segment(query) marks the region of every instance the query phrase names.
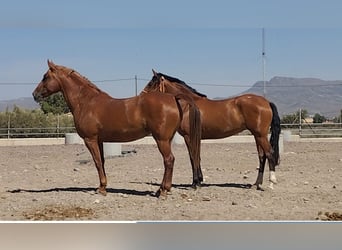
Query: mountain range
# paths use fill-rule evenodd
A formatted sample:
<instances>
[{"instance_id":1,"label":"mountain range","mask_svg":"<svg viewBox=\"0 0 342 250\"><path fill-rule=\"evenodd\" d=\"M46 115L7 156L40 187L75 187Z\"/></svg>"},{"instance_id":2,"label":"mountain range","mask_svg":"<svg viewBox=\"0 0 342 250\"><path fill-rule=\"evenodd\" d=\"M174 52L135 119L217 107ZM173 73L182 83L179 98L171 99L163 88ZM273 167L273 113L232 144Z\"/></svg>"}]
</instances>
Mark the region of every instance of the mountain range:
<instances>
[{"instance_id":1,"label":"mountain range","mask_svg":"<svg viewBox=\"0 0 342 250\"><path fill-rule=\"evenodd\" d=\"M280 116L296 112L300 109L305 109L312 115L317 113L328 118L332 118L339 115L342 108L342 80L329 81L313 78L303 78L281 77L274 77L269 81L265 81L265 95L267 99L275 103L278 108ZM251 88L242 93L254 93L260 95L264 95L264 83L260 81L254 84Z\"/></svg>"},{"instance_id":2,"label":"mountain range","mask_svg":"<svg viewBox=\"0 0 342 250\"><path fill-rule=\"evenodd\" d=\"M15 106L26 109L35 109L40 107L39 104L36 103L32 97L24 97L20 98L11 100L0 101L0 111L6 111L6 109L11 110L13 110L14 105Z\"/></svg>"},{"instance_id":3,"label":"mountain range","mask_svg":"<svg viewBox=\"0 0 342 250\"><path fill-rule=\"evenodd\" d=\"M282 77L277 76L268 81L265 82L265 95L267 99L275 103L278 108L280 116L296 112L300 109L306 109L309 114L313 114L318 113L328 118L331 118L339 115L342 108L342 80L328 81L315 78L304 78ZM39 108L39 105L34 101L32 97L27 97L6 101L0 101L0 111L4 111L7 107L10 111L14 105L22 108L31 109ZM258 81L251 88L239 94L250 93L254 93L260 95L264 95L264 82Z\"/></svg>"}]
</instances>

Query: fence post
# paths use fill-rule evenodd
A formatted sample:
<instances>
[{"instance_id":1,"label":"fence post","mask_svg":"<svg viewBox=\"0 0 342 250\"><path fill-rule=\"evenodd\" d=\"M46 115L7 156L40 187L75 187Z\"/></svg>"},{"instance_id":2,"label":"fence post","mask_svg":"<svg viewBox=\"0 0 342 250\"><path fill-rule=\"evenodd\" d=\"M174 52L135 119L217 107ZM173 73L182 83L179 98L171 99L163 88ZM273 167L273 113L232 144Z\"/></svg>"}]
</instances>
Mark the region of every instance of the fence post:
<instances>
[{"instance_id":1,"label":"fence post","mask_svg":"<svg viewBox=\"0 0 342 250\"><path fill-rule=\"evenodd\" d=\"M60 128L60 116L61 115L57 114L57 133L56 137L59 138Z\"/></svg>"},{"instance_id":2,"label":"fence post","mask_svg":"<svg viewBox=\"0 0 342 250\"><path fill-rule=\"evenodd\" d=\"M7 137L9 140L10 136L10 112L8 116L8 122L7 133Z\"/></svg>"},{"instance_id":3,"label":"fence post","mask_svg":"<svg viewBox=\"0 0 342 250\"><path fill-rule=\"evenodd\" d=\"M301 136L302 126L302 110L300 107L299 114L299 136Z\"/></svg>"}]
</instances>

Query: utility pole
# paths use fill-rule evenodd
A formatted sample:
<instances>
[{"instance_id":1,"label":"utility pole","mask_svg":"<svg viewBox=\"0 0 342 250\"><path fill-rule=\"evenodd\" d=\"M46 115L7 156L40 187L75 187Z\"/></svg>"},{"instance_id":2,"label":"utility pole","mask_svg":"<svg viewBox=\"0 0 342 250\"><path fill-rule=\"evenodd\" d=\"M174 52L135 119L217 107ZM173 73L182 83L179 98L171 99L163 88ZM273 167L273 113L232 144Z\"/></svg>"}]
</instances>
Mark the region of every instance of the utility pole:
<instances>
[{"instance_id":1,"label":"utility pole","mask_svg":"<svg viewBox=\"0 0 342 250\"><path fill-rule=\"evenodd\" d=\"M263 96L266 97L266 89L265 72L266 61L265 44L265 30L266 29L262 28L262 57L263 79Z\"/></svg>"},{"instance_id":2,"label":"utility pole","mask_svg":"<svg viewBox=\"0 0 342 250\"><path fill-rule=\"evenodd\" d=\"M135 75L135 96L137 96L137 75Z\"/></svg>"}]
</instances>

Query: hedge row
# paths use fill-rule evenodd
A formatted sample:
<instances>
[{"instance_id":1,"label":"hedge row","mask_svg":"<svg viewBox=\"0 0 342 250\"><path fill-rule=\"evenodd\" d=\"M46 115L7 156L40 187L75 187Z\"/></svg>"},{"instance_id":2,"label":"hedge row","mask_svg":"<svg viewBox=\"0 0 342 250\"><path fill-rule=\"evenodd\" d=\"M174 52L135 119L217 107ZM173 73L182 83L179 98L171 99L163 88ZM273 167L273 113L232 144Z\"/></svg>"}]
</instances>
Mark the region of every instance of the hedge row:
<instances>
[{"instance_id":1,"label":"hedge row","mask_svg":"<svg viewBox=\"0 0 342 250\"><path fill-rule=\"evenodd\" d=\"M71 114L66 114L56 115L51 113L45 114L40 109L32 110L28 110L22 109L18 107L14 107L12 111L0 112L0 137L3 138L11 137L11 138L34 137L62 137L66 133L73 132L75 131L73 118Z\"/></svg>"}]
</instances>

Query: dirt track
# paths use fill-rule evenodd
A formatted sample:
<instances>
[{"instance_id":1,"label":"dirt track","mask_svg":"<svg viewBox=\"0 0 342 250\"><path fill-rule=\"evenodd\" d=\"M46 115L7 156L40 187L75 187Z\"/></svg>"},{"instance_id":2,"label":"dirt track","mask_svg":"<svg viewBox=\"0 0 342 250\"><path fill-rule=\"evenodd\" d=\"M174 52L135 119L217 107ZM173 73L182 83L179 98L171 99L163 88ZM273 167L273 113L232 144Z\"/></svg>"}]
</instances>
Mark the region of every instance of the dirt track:
<instances>
[{"instance_id":1,"label":"dirt track","mask_svg":"<svg viewBox=\"0 0 342 250\"><path fill-rule=\"evenodd\" d=\"M158 199L153 196L161 181L163 172L162 159L155 145L122 145L125 151L136 151L125 156L107 159L106 166L108 181L108 193L106 197L96 194L94 190L98 185L98 179L94 164L84 145L0 147L0 160L0 220L107 220L111 221L172 220L225 220L292 220L341 219L342 205L342 143L303 143L285 142L280 166L275 170L279 182L272 190L268 188L268 167L265 172L264 181L265 191L257 191L254 187L250 188L248 184L253 184L256 178L258 161L255 147L253 143L235 144L202 144L202 165L205 181L202 188L194 190L190 187L192 174L186 150L183 145L174 145L173 149L176 159L174 173L172 193L166 200Z\"/></svg>"}]
</instances>

